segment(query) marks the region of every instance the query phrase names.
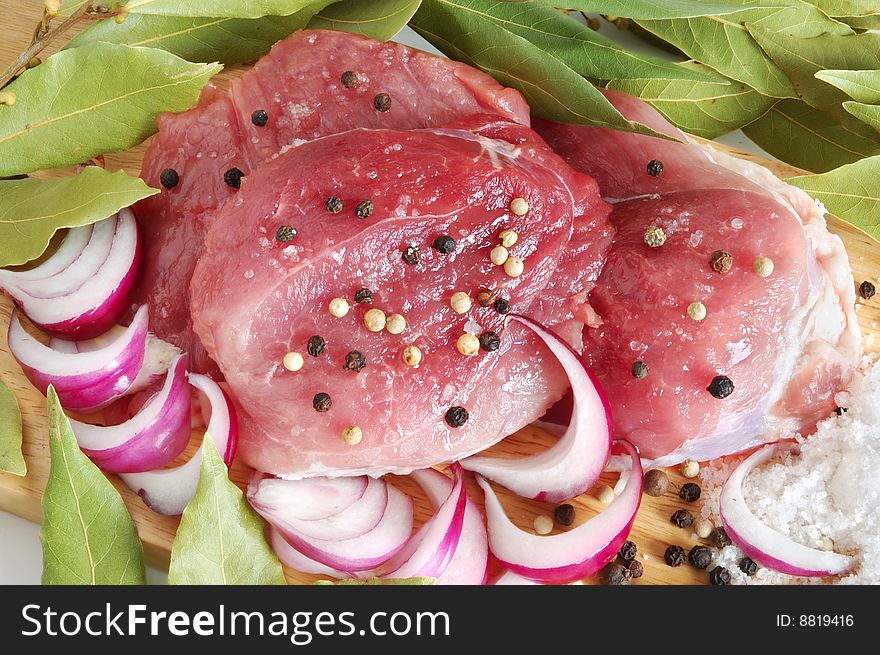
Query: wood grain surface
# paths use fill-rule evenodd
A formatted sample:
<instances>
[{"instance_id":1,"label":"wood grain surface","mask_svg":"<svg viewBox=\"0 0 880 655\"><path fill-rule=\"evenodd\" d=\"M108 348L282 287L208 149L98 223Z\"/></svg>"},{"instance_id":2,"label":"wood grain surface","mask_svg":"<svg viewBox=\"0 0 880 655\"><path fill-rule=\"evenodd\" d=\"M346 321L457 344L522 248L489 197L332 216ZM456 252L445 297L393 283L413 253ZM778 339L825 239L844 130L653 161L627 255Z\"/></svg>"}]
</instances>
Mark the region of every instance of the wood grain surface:
<instances>
[{"instance_id":1,"label":"wood grain surface","mask_svg":"<svg viewBox=\"0 0 880 655\"><path fill-rule=\"evenodd\" d=\"M36 522L41 520L40 500L49 469L45 399L27 381L7 349L6 336L11 304L7 298L0 296L0 377L13 390L20 402L24 426L24 451L29 473L25 478L0 473L0 508ZM669 521L670 514L686 505L677 497L676 490L685 481L676 470L669 470L673 485L664 498L645 497L630 538L649 559L642 559L645 574L636 584L698 584L707 582L707 573L688 566L672 569L663 563L663 553L669 544L679 544L687 549L696 543L692 538L692 530L676 528ZM178 519L160 516L147 509L136 495L111 476L131 512L143 541L148 562L166 568ZM0 0L0 15L4 36L0 43L0 69L29 44L32 33L41 13L42 0ZM876 282L880 272L880 253L877 242L832 216L829 221L832 231L844 238L854 271L856 283L866 279ZM493 452L516 455L533 453L552 444L553 438L536 428L528 427L493 448ZM534 518L540 514L552 514L554 506L515 497L498 488L511 519L524 529L531 529ZM880 344L878 325L880 304L875 302L857 307L867 351L877 351ZM108 170L124 169L133 174L138 174L143 150L141 146L124 153L105 157ZM415 497L417 525L430 515L429 506L417 487L405 478L395 477L393 482ZM575 500L578 524L601 510L602 506L591 492ZM761 163L783 178L801 173L795 169L722 146L717 146L735 155ZM250 473L241 463L235 463L231 478L243 488ZM308 583L316 578L287 569L290 583ZM221 84L240 74L244 67L231 67L218 76ZM469 490L473 498L482 504L482 494L470 480ZM199 435L194 434L193 442L185 455L177 461L183 461L197 446ZM605 475L601 484L614 484L617 475ZM699 506L689 508L698 514ZM47 53L58 48L54 43Z\"/></svg>"}]
</instances>

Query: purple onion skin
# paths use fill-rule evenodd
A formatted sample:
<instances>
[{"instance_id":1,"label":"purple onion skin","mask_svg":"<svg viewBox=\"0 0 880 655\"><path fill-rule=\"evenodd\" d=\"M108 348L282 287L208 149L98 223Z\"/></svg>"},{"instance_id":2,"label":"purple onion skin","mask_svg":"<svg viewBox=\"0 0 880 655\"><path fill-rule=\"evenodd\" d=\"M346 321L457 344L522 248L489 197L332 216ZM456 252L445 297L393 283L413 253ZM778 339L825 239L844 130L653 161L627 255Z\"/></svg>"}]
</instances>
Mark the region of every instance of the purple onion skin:
<instances>
[{"instance_id":1,"label":"purple onion skin","mask_svg":"<svg viewBox=\"0 0 880 655\"><path fill-rule=\"evenodd\" d=\"M221 386L221 390L228 407L230 427L226 447L222 456L227 467L231 467L237 451L239 431L237 411L230 395Z\"/></svg>"},{"instance_id":2,"label":"purple onion skin","mask_svg":"<svg viewBox=\"0 0 880 655\"><path fill-rule=\"evenodd\" d=\"M142 258L142 247L141 240L138 233L135 249L135 253L130 266L117 287L98 307L91 308L76 316L66 320L51 324L36 324L42 329L52 335L71 340L83 340L92 338L102 335L116 325L122 315L129 307L128 296L137 278Z\"/></svg>"},{"instance_id":3,"label":"purple onion skin","mask_svg":"<svg viewBox=\"0 0 880 655\"><path fill-rule=\"evenodd\" d=\"M102 470L112 473L132 473L149 471L163 467L183 452L189 441L191 434L190 402L191 396L185 374L187 358L184 354L179 360L173 373L174 379L168 398L160 413L143 429L126 442L115 447L104 450L93 450L82 448L83 452Z\"/></svg>"},{"instance_id":4,"label":"purple onion skin","mask_svg":"<svg viewBox=\"0 0 880 655\"><path fill-rule=\"evenodd\" d=\"M44 374L40 371L19 363L26 377L45 396L50 383L54 387L62 405L67 410L82 413L94 412L104 407L125 394L131 386L143 365L145 355L147 332L146 327L133 339L121 356L102 369L78 375L59 377Z\"/></svg>"},{"instance_id":5,"label":"purple onion skin","mask_svg":"<svg viewBox=\"0 0 880 655\"><path fill-rule=\"evenodd\" d=\"M819 577L839 575L847 571L833 571L801 568L771 556L755 547L750 543L742 538L728 523L724 518L722 513L721 519L726 531L732 542L738 546L743 553L759 564L774 571L795 576L812 577Z\"/></svg>"}]
</instances>

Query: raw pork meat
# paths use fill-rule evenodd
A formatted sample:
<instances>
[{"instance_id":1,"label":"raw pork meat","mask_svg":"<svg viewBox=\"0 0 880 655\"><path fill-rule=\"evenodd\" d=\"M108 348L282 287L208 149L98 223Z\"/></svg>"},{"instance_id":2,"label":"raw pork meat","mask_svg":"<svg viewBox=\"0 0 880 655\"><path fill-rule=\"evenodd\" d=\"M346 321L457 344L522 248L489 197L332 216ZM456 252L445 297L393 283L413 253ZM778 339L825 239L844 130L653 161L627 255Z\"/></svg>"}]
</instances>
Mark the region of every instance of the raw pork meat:
<instances>
[{"instance_id":1,"label":"raw pork meat","mask_svg":"<svg viewBox=\"0 0 880 655\"><path fill-rule=\"evenodd\" d=\"M316 139L289 150L244 179L235 201L227 203L209 229L205 252L196 266L191 288L194 328L226 378L243 411L240 451L246 463L260 470L286 476L377 474L408 471L476 453L534 420L566 390L566 378L548 350L519 328L504 329L504 318L490 305L458 314L449 305L454 292L463 291L473 299L484 286L510 302L511 308L554 326L576 344L589 313L585 300L608 239L606 207L593 180L572 170L527 127L492 117L477 117L441 128L421 130L360 129ZM519 233L510 254L524 259L524 273L513 278L488 258L505 228ZM407 325L401 334L367 330L364 312L375 309L403 315ZM486 347L470 357L460 353L455 343L466 332L484 336ZM301 352L306 364L293 373L281 364L287 352ZM345 298L352 306L344 316L333 316L327 308L333 298ZM463 406L470 416L463 425L450 425L447 409ZM407 366L401 352L410 344L421 349L420 365ZM293 241L279 243L275 233L284 224L297 229ZM353 425L361 428L362 442L346 444L342 434ZM445 253L432 244L444 234L455 240L453 252ZM529 211L519 216L510 209L513 198L526 198ZM358 218L354 207L366 199L373 203L370 216ZM354 303L355 293L362 287L372 291L372 303ZM342 200L342 211L331 214L324 204L330 196ZM316 402L315 395L323 392L331 396L330 410ZM488 339L490 331L501 335L499 345ZM321 347L308 347L314 335Z\"/></svg>"},{"instance_id":2,"label":"raw pork meat","mask_svg":"<svg viewBox=\"0 0 880 655\"><path fill-rule=\"evenodd\" d=\"M163 192L135 206L147 255L134 302L151 304L151 331L189 353L194 371L217 373L192 331L189 302L185 291L202 248L205 233L220 206L237 191L224 180L226 172L236 168L247 176L264 161L304 141L359 127L406 129L436 126L476 114L490 114L528 125L529 109L518 92L500 86L494 79L468 66L393 43L383 43L352 34L332 31L299 31L278 44L248 72L232 82L229 93L209 85L196 108L182 114L165 114L158 119L159 130L144 156L141 178ZM169 190L160 185L161 172L169 167L178 173L179 183ZM386 112L376 109L376 95L387 93L392 104ZM256 110L266 111L267 123L258 126L251 117ZM341 76L349 70L355 77L347 76L347 88Z\"/></svg>"},{"instance_id":3,"label":"raw pork meat","mask_svg":"<svg viewBox=\"0 0 880 655\"><path fill-rule=\"evenodd\" d=\"M763 167L727 156L705 145L675 142L608 130L536 121L536 130L574 167L595 177L613 209L612 222L618 233L590 303L604 321L600 327L584 329L585 355L612 403L616 432L639 446L642 456L665 466L690 458L705 460L743 450L776 437L781 430L807 430L834 409L834 394L846 386L861 356L852 275L841 240L827 231L823 209L803 192L780 181ZM624 115L682 140L688 140L645 103L620 93L607 93ZM718 374L730 377L735 391L726 398L715 398L706 389ZM710 265L712 254L721 249L733 256L733 267L726 273L715 272ZM646 231L654 225L665 230L666 244L652 248L645 243ZM752 268L757 257L770 257L775 265L770 277L760 278ZM701 322L689 317L688 306L701 301L708 312ZM648 365L648 376L636 380L631 367L638 360ZM662 174L649 175L648 162L662 160Z\"/></svg>"}]
</instances>

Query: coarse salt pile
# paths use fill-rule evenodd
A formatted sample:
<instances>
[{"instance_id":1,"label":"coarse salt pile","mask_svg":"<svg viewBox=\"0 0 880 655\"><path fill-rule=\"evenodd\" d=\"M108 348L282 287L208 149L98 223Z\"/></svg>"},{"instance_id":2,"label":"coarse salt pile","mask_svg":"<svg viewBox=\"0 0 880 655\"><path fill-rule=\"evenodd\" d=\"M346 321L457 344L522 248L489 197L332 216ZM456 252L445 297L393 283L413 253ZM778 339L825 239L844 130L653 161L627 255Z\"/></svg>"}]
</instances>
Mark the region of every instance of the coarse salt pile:
<instances>
[{"instance_id":1,"label":"coarse salt pile","mask_svg":"<svg viewBox=\"0 0 880 655\"><path fill-rule=\"evenodd\" d=\"M840 416L833 416L819 424L816 433L802 442L800 455L788 454L785 458L752 471L744 486L747 503L757 518L803 545L857 556L859 564L853 573L833 582L848 584L880 584L880 462L880 364L873 364L856 377L849 391L837 395L838 405L849 410ZM829 580L797 577L773 572L760 566L754 577L747 576L737 567L743 553L734 546L727 546L717 554L715 563L730 570L733 584L811 584ZM717 525L721 524L718 517L720 489L731 471L743 458L725 458L702 469L704 500L702 515Z\"/></svg>"}]
</instances>

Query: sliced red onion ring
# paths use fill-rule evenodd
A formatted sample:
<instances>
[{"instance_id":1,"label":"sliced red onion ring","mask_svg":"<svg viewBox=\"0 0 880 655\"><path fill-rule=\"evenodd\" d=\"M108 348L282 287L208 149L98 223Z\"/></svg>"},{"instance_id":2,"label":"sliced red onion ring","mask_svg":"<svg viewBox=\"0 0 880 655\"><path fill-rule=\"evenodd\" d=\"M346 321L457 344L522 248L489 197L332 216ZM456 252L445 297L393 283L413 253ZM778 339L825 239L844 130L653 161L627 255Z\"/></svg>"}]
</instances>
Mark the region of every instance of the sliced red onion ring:
<instances>
[{"instance_id":1,"label":"sliced red onion ring","mask_svg":"<svg viewBox=\"0 0 880 655\"><path fill-rule=\"evenodd\" d=\"M370 530L353 538L331 539L317 539L304 534L295 527L298 519L292 521L287 506L283 503L268 504L267 498L260 496L261 483L251 484L247 495L251 504L295 549L308 558L335 569L345 571L365 571L378 566L396 554L406 543L412 531L413 517L412 500L406 495L381 479L377 483L387 486L387 502L380 521ZM298 480L284 481L279 479L280 483L298 484ZM316 519L317 521L334 519L332 515L327 519Z\"/></svg>"},{"instance_id":2,"label":"sliced red onion ring","mask_svg":"<svg viewBox=\"0 0 880 655\"><path fill-rule=\"evenodd\" d=\"M112 327L126 308L126 297L134 282L140 260L141 246L135 217L129 209L123 209L116 215L98 223L91 230L89 239L75 258L76 248L83 243L82 233L73 229L60 249L39 267L22 273L6 271L0 277L0 284L12 297L34 323L49 333L80 339L90 338L104 333ZM71 245L66 247L67 240L72 238Z\"/></svg>"},{"instance_id":3,"label":"sliced red onion ring","mask_svg":"<svg viewBox=\"0 0 880 655\"><path fill-rule=\"evenodd\" d=\"M124 474L120 476L127 486L137 493L150 508L163 515L180 515L195 493L199 478L202 453L201 445L192 458L182 465L174 468L156 470L145 472ZM211 410L207 431L211 436L227 467L231 466L237 446L238 426L235 407L227 393L215 382L206 376L198 374L189 374L189 382L207 397Z\"/></svg>"},{"instance_id":4,"label":"sliced red onion ring","mask_svg":"<svg viewBox=\"0 0 880 655\"><path fill-rule=\"evenodd\" d=\"M639 507L642 487L642 470L637 450L628 442L621 440L614 443L626 450L632 461L632 473L622 493L602 512L576 528L559 535L539 536L521 530L510 521L496 495L487 481L478 476L477 481L485 493L490 549L502 565L517 574L532 580L548 583L568 583L594 574L613 558L628 535Z\"/></svg>"},{"instance_id":5,"label":"sliced red onion ring","mask_svg":"<svg viewBox=\"0 0 880 655\"><path fill-rule=\"evenodd\" d=\"M461 462L463 467L504 486L522 497L551 502L557 502L578 496L586 491L594 484L605 467L610 452L612 436L612 424L610 406L598 382L579 356L564 340L538 323L522 316L510 315L509 320L516 320L537 334L545 343L563 367L570 381L574 398L571 422L560 440L542 453L526 457L505 459L483 456L470 457Z\"/></svg>"},{"instance_id":6,"label":"sliced red onion ring","mask_svg":"<svg viewBox=\"0 0 880 655\"><path fill-rule=\"evenodd\" d=\"M142 306L136 313L130 326L117 332L117 336L100 349L87 352L69 351L65 342L61 350L53 350L30 335L23 327L17 310L13 311L9 326L8 341L10 351L18 362L29 381L45 395L49 385L53 385L64 408L70 411L88 413L102 408L129 392L140 374L144 363L148 332L148 312L146 306Z\"/></svg>"},{"instance_id":7,"label":"sliced red onion ring","mask_svg":"<svg viewBox=\"0 0 880 655\"><path fill-rule=\"evenodd\" d=\"M788 451L797 446L790 443L780 443L767 446L753 453L736 468L725 483L720 499L720 515L728 536L746 555L763 566L782 573L799 576L826 576L843 574L855 566L855 559L841 554L813 549L797 543L758 520L746 504L743 493L743 483L750 470L778 454Z\"/></svg>"},{"instance_id":8,"label":"sliced red onion ring","mask_svg":"<svg viewBox=\"0 0 880 655\"><path fill-rule=\"evenodd\" d=\"M532 586L533 585L541 585L542 583L527 579L508 570L501 574L492 584L497 586L514 585ZM568 584L572 585L581 585L584 583L580 580L577 580Z\"/></svg>"},{"instance_id":9,"label":"sliced red onion ring","mask_svg":"<svg viewBox=\"0 0 880 655\"><path fill-rule=\"evenodd\" d=\"M93 225L72 228L68 231L56 252L39 265L29 270L17 271L11 271L0 269L0 287L5 288L17 285L29 280L35 280L48 278L64 270L79 258L92 236Z\"/></svg>"},{"instance_id":10,"label":"sliced red onion ring","mask_svg":"<svg viewBox=\"0 0 880 655\"><path fill-rule=\"evenodd\" d=\"M182 452L188 443L190 435L190 393L186 383L187 355L181 355L171 365L162 388L134 417L119 425L109 426L92 425L73 420L69 421L82 451L100 468L108 472L123 473L147 471L161 468Z\"/></svg>"},{"instance_id":11,"label":"sliced red onion ring","mask_svg":"<svg viewBox=\"0 0 880 655\"><path fill-rule=\"evenodd\" d=\"M388 561L379 571L380 577L394 578L429 577L436 578L443 574L452 560L460 540L463 527L467 498L461 466L454 463L451 467L454 478L454 484L433 517L425 523L400 552Z\"/></svg>"},{"instance_id":12,"label":"sliced red onion ring","mask_svg":"<svg viewBox=\"0 0 880 655\"><path fill-rule=\"evenodd\" d=\"M451 560L445 570L437 576L435 585L484 585L489 576L489 554L487 533L482 514L478 506L467 495L463 524L460 537ZM449 497L454 487L453 481L445 475L433 469L417 470L410 474L424 491L432 505L439 509Z\"/></svg>"},{"instance_id":13,"label":"sliced red onion ring","mask_svg":"<svg viewBox=\"0 0 880 655\"><path fill-rule=\"evenodd\" d=\"M280 532L273 528L269 528L269 541L274 551L282 563L295 570L304 573L316 575L325 575L337 579L345 579L358 577L357 573L351 573L334 569L309 558L298 551L286 541Z\"/></svg>"},{"instance_id":14,"label":"sliced red onion ring","mask_svg":"<svg viewBox=\"0 0 880 655\"><path fill-rule=\"evenodd\" d=\"M388 504L389 485L379 480L370 477L367 486L362 496L346 508L320 519L304 520L289 516L287 522L291 529L295 530L305 538L336 541L355 538L364 534L375 528L382 519ZM297 485L298 481L289 481Z\"/></svg>"}]
</instances>

